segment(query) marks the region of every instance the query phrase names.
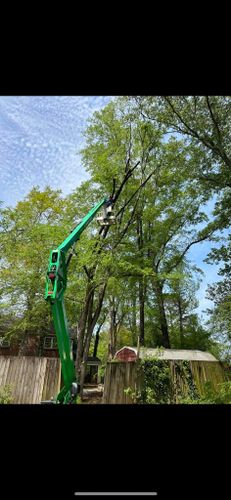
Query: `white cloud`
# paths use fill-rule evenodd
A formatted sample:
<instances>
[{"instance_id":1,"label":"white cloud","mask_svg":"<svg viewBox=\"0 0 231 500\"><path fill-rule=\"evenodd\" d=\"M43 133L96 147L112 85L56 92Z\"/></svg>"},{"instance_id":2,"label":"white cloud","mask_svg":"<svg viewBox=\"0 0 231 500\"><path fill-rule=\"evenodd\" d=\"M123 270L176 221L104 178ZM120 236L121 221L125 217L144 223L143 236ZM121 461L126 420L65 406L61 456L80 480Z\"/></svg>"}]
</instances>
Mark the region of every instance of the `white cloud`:
<instances>
[{"instance_id":1,"label":"white cloud","mask_svg":"<svg viewBox=\"0 0 231 500\"><path fill-rule=\"evenodd\" d=\"M39 185L42 189L48 183L54 188L61 188L66 195L85 179L87 175L81 164L78 152L83 145L83 138L82 133L86 125L87 120L94 111L104 106L112 99L108 96L10 96L12 97L0 97L0 199L7 204L13 204L24 197L34 185Z\"/></svg>"}]
</instances>

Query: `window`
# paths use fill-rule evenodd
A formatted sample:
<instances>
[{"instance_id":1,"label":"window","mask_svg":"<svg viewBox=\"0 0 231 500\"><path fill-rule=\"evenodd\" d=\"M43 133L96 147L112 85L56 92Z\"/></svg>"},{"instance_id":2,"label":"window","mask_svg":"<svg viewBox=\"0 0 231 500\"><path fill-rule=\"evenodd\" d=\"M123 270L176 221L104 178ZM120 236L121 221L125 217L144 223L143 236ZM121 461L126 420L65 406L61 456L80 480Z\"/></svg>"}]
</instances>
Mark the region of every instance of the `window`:
<instances>
[{"instance_id":1,"label":"window","mask_svg":"<svg viewBox=\"0 0 231 500\"><path fill-rule=\"evenodd\" d=\"M55 336L48 336L44 338L44 342L43 345L44 349L56 349L57 347L57 341Z\"/></svg>"},{"instance_id":2,"label":"window","mask_svg":"<svg viewBox=\"0 0 231 500\"><path fill-rule=\"evenodd\" d=\"M10 341L6 339L2 338L0 338L0 347L5 348L9 348L10 346Z\"/></svg>"}]
</instances>

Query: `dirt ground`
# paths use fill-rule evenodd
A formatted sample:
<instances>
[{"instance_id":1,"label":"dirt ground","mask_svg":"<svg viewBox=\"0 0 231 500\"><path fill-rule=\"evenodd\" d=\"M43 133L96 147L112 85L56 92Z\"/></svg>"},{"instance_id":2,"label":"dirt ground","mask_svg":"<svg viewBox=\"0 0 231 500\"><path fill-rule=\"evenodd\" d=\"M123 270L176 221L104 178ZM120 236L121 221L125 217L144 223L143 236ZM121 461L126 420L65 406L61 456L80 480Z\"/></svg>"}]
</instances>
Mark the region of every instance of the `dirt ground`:
<instances>
[{"instance_id":1,"label":"dirt ground","mask_svg":"<svg viewBox=\"0 0 231 500\"><path fill-rule=\"evenodd\" d=\"M91 397L89 398L84 398L84 401L83 399L82 404L102 404L102 397Z\"/></svg>"},{"instance_id":2,"label":"dirt ground","mask_svg":"<svg viewBox=\"0 0 231 500\"><path fill-rule=\"evenodd\" d=\"M83 395L83 399L82 404L102 404L103 389L102 385L97 385L99 386L85 386L84 388Z\"/></svg>"}]
</instances>

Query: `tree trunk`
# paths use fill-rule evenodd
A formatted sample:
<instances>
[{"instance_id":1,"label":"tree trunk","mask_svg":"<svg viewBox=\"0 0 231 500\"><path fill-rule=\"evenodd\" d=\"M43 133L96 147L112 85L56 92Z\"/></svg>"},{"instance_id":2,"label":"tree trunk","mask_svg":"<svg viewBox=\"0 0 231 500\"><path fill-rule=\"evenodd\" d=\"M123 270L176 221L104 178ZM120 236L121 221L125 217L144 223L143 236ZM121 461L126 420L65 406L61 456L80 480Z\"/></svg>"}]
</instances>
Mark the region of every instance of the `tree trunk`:
<instances>
[{"instance_id":1,"label":"tree trunk","mask_svg":"<svg viewBox=\"0 0 231 500\"><path fill-rule=\"evenodd\" d=\"M180 347L183 348L184 337L183 328L183 315L181 303L181 297L179 297L177 302L179 315L179 319L180 335Z\"/></svg>"},{"instance_id":2,"label":"tree trunk","mask_svg":"<svg viewBox=\"0 0 231 500\"><path fill-rule=\"evenodd\" d=\"M139 329L140 345L143 346L144 346L144 333L145 335L144 328L144 304L145 300L144 291L144 285L143 278L141 278L139 282Z\"/></svg>"},{"instance_id":3,"label":"tree trunk","mask_svg":"<svg viewBox=\"0 0 231 500\"><path fill-rule=\"evenodd\" d=\"M28 327L26 326L23 333L19 346L18 356L22 356L25 354L27 346L28 335L29 335ZM32 302L32 297L28 296L30 297L27 297L27 320L28 322L31 318L31 312L33 301Z\"/></svg>"},{"instance_id":4,"label":"tree trunk","mask_svg":"<svg viewBox=\"0 0 231 500\"><path fill-rule=\"evenodd\" d=\"M132 315L131 328L133 344L135 346L137 342L137 332L136 315L136 290L135 288L134 294L132 300Z\"/></svg>"},{"instance_id":5,"label":"tree trunk","mask_svg":"<svg viewBox=\"0 0 231 500\"><path fill-rule=\"evenodd\" d=\"M114 296L110 302L110 327L109 331L110 339L108 349L108 355L109 359L113 359L114 355L116 351L116 343L117 331L116 314L117 312L115 307L115 303Z\"/></svg>"},{"instance_id":6,"label":"tree trunk","mask_svg":"<svg viewBox=\"0 0 231 500\"><path fill-rule=\"evenodd\" d=\"M95 338L95 340L93 352L93 357L96 357L97 355L98 347L100 336L100 332L103 325L105 321L106 317L107 316L104 316L101 322L98 327Z\"/></svg>"},{"instance_id":7,"label":"tree trunk","mask_svg":"<svg viewBox=\"0 0 231 500\"><path fill-rule=\"evenodd\" d=\"M144 347L144 338L145 334L144 323L144 303L145 299L144 290L144 280L143 275L139 280L139 331L140 345ZM140 217L137 222L137 240L140 256L142 262L143 259L143 229L142 220Z\"/></svg>"},{"instance_id":8,"label":"tree trunk","mask_svg":"<svg viewBox=\"0 0 231 500\"><path fill-rule=\"evenodd\" d=\"M25 353L25 349L28 336L28 333L26 329L23 334L22 338L19 345L18 356L23 356Z\"/></svg>"},{"instance_id":9,"label":"tree trunk","mask_svg":"<svg viewBox=\"0 0 231 500\"><path fill-rule=\"evenodd\" d=\"M94 348L93 353L93 357L97 357L98 345L99 344L100 332L102 325L101 323L97 330L95 338Z\"/></svg>"},{"instance_id":10,"label":"tree trunk","mask_svg":"<svg viewBox=\"0 0 231 500\"><path fill-rule=\"evenodd\" d=\"M75 366L76 370L77 378L80 374L80 366L82 358L84 345L84 338L86 327L87 319L89 315L89 310L90 304L92 301L94 297L94 291L95 291L90 284L89 282L88 284L85 296L85 303L78 323L77 330L77 349Z\"/></svg>"},{"instance_id":11,"label":"tree trunk","mask_svg":"<svg viewBox=\"0 0 231 500\"><path fill-rule=\"evenodd\" d=\"M158 309L159 315L160 327L162 334L162 341L163 347L168 348L170 348L170 342L169 337L168 326L165 311L164 301L163 294L163 288L157 279L153 283L153 288L157 299Z\"/></svg>"},{"instance_id":12,"label":"tree trunk","mask_svg":"<svg viewBox=\"0 0 231 500\"><path fill-rule=\"evenodd\" d=\"M96 324L100 314L102 307L107 284L106 283L100 288L99 292L98 303L96 307L94 314L93 311L93 295L89 303L87 323L87 329L85 341L83 350L82 359L79 370L80 393L80 397L82 398L86 367L87 360L89 352L90 344L94 328Z\"/></svg>"}]
</instances>

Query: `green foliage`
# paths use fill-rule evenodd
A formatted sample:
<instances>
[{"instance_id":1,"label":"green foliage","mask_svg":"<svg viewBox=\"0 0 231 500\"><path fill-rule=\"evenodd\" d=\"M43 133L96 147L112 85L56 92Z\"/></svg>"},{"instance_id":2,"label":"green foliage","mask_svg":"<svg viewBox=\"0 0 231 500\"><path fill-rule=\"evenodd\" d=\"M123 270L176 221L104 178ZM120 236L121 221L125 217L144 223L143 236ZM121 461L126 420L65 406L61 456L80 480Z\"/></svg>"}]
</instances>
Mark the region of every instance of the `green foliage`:
<instances>
[{"instance_id":1,"label":"green foliage","mask_svg":"<svg viewBox=\"0 0 231 500\"><path fill-rule=\"evenodd\" d=\"M133 403L136 403L140 401L141 395L142 394L137 394L136 391L135 391L130 387L126 387L128 388L124 389L124 393L132 399Z\"/></svg>"},{"instance_id":2,"label":"green foliage","mask_svg":"<svg viewBox=\"0 0 231 500\"><path fill-rule=\"evenodd\" d=\"M142 404L163 404L184 403L199 400L199 395L198 390L194 381L189 362L187 361L174 362L173 372L171 372L170 366L168 361L159 359L151 360L143 359L140 363L141 388L141 392L136 401Z\"/></svg>"},{"instance_id":3,"label":"green foliage","mask_svg":"<svg viewBox=\"0 0 231 500\"><path fill-rule=\"evenodd\" d=\"M126 393L132 397L137 402L141 404L167 404L171 403L186 404L231 404L231 380L218 384L216 390L210 381L203 384L203 390L200 394L194 380L192 372L190 368L190 363L187 361L174 362L174 372L171 373L168 361L156 359L154 360L141 360L140 366L142 381L142 389L140 394L136 394L129 387Z\"/></svg>"},{"instance_id":4,"label":"green foliage","mask_svg":"<svg viewBox=\"0 0 231 500\"><path fill-rule=\"evenodd\" d=\"M199 185L191 178L192 162L189 146L184 140L172 136L167 140L160 126L145 117L129 98L116 99L101 111L94 114L86 131L86 146L82 152L83 163L91 175L92 185L97 187L99 193L110 192L114 182L117 189L128 168L140 161L131 178L126 184L115 207L115 212L120 214L116 226L111 228L105 246L111 254L101 254L102 269L107 269L110 276L105 301L112 287L114 296L121 295L118 284L122 283L123 293L126 289L125 278L129 281L133 295L123 308L124 326L132 332L132 342L135 343L137 338L137 316L138 290L141 277L144 281L145 297L145 337L150 345L163 345L163 326L161 322L168 288L181 279L182 271L181 266L188 248L201 238L207 238L206 230L202 231L201 226L206 226L207 216L201 209L205 196ZM142 220L142 240L138 245L137 234L137 222ZM145 185L141 184L147 177L149 181ZM127 210L122 210L125 203ZM136 280L136 286L131 282ZM129 204L128 199L134 200ZM188 283L186 278L185 289ZM156 328L151 327L156 323Z\"/></svg>"},{"instance_id":5,"label":"green foliage","mask_svg":"<svg viewBox=\"0 0 231 500\"><path fill-rule=\"evenodd\" d=\"M106 364L101 364L99 368L99 374L102 382L104 380L106 369Z\"/></svg>"},{"instance_id":6,"label":"green foliage","mask_svg":"<svg viewBox=\"0 0 231 500\"><path fill-rule=\"evenodd\" d=\"M214 391L211 385L212 384L207 383L207 385L205 388L205 395L202 399L204 403L217 404L231 404L231 382L229 381L228 381L218 385L218 390Z\"/></svg>"},{"instance_id":7,"label":"green foliage","mask_svg":"<svg viewBox=\"0 0 231 500\"><path fill-rule=\"evenodd\" d=\"M0 404L11 404L13 401L12 390L12 386L8 385L7 385L2 388L0 388Z\"/></svg>"},{"instance_id":8,"label":"green foliage","mask_svg":"<svg viewBox=\"0 0 231 500\"><path fill-rule=\"evenodd\" d=\"M108 356L109 332L108 334L108 331L102 331L100 335L99 343L98 346L97 355L101 361L102 365L101 368L103 369L102 370L101 374L104 375L104 370L102 367L105 366ZM93 336L90 353L92 354L93 352L94 338Z\"/></svg>"},{"instance_id":9,"label":"green foliage","mask_svg":"<svg viewBox=\"0 0 231 500\"><path fill-rule=\"evenodd\" d=\"M194 381L192 372L191 370L189 361L184 360L177 362L176 360L174 363L174 378L172 379L173 389L173 402L181 403L183 399L194 400L198 400L199 394L197 387Z\"/></svg>"},{"instance_id":10,"label":"green foliage","mask_svg":"<svg viewBox=\"0 0 231 500\"><path fill-rule=\"evenodd\" d=\"M179 402L182 404L231 404L231 382L227 381L220 384L218 384L216 391L210 382L206 382L204 385L204 394L199 397L195 397L189 396L185 398L182 397Z\"/></svg>"},{"instance_id":11,"label":"green foliage","mask_svg":"<svg viewBox=\"0 0 231 500\"><path fill-rule=\"evenodd\" d=\"M2 305L7 314L16 319L7 323L5 330L12 335L20 336L27 331L38 333L48 331L51 323L50 311L44 300L44 289L48 258L50 249L58 244L65 234L65 226L62 215L65 204L61 198L59 191L55 192L48 188L42 191L35 187L23 201L18 202L15 208L6 208L1 210L1 221L0 242L2 253L2 259L0 265L0 279L2 298Z\"/></svg>"},{"instance_id":12,"label":"green foliage","mask_svg":"<svg viewBox=\"0 0 231 500\"><path fill-rule=\"evenodd\" d=\"M205 351L210 351L214 348L216 344L211 338L211 332L209 329L205 329L200 323L196 314L189 314L187 317L187 321L185 321L183 334L183 338L180 340L179 334L179 330L178 328L175 330L171 328L171 344L172 348L181 349L188 349L193 350L193 349Z\"/></svg>"},{"instance_id":13,"label":"green foliage","mask_svg":"<svg viewBox=\"0 0 231 500\"><path fill-rule=\"evenodd\" d=\"M212 332L215 339L221 339L223 344L223 357L226 356L230 359L231 323L231 267L230 263L231 253L231 237L228 235L226 246L222 245L219 249L212 249L208 256L207 260L208 264L214 262L218 264L222 263L222 267L219 269L218 273L223 279L207 287L207 298L214 302L214 308L208 310L210 316L208 324L209 327Z\"/></svg>"},{"instance_id":14,"label":"green foliage","mask_svg":"<svg viewBox=\"0 0 231 500\"><path fill-rule=\"evenodd\" d=\"M158 404L163 403L167 404L171 403L172 397L172 390L171 377L169 365L167 361L161 360L148 360L144 359L140 362L140 366L142 375L142 389L140 399L140 404Z\"/></svg>"},{"instance_id":15,"label":"green foliage","mask_svg":"<svg viewBox=\"0 0 231 500\"><path fill-rule=\"evenodd\" d=\"M128 329L124 327L121 327L118 332L117 341L117 350L121 348L126 345L130 346L131 344L132 346L132 332Z\"/></svg>"}]
</instances>

